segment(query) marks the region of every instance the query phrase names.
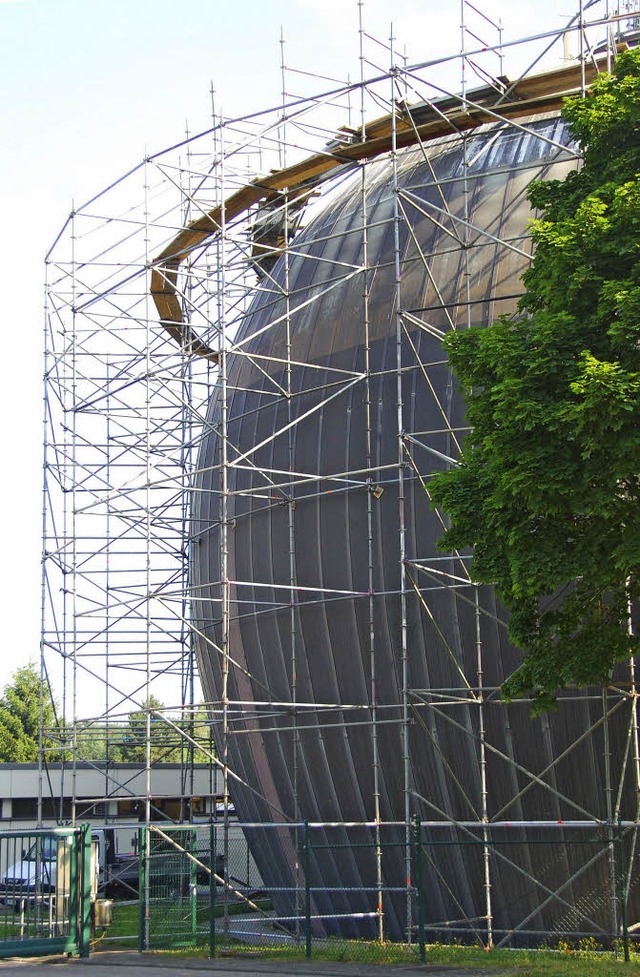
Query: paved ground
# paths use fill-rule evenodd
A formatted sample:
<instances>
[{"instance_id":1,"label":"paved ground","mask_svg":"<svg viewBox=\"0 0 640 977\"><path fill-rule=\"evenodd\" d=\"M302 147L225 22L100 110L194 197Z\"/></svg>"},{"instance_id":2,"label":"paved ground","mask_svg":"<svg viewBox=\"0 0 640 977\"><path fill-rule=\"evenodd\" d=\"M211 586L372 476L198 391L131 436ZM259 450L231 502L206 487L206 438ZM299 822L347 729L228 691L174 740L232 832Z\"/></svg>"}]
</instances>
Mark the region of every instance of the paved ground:
<instances>
[{"instance_id":1,"label":"paved ground","mask_svg":"<svg viewBox=\"0 0 640 977\"><path fill-rule=\"evenodd\" d=\"M203 977L214 972L217 977L269 977L276 974L280 977L418 977L421 973L427 977L490 977L492 970L471 970L417 963L410 965L379 965L332 963L305 961L263 960L253 957L231 958L220 957L215 960L173 957L163 955L122 952L96 953L86 960L57 957L0 960L0 977L45 977L62 977L65 969L69 972L69 977L82 977L82 972L87 971L87 977L122 977L123 972L134 971L142 977L144 969L153 968L153 977ZM500 977L509 977L503 969Z\"/></svg>"}]
</instances>

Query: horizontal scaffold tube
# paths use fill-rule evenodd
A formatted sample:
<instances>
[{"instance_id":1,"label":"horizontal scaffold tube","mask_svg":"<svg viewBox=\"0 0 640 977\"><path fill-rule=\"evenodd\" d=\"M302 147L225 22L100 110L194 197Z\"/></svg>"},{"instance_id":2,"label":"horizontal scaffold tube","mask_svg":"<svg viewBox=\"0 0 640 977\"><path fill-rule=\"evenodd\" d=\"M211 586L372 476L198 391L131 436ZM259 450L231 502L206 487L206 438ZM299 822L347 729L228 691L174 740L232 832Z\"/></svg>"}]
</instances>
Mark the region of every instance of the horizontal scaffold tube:
<instances>
[{"instance_id":1,"label":"horizontal scaffold tube","mask_svg":"<svg viewBox=\"0 0 640 977\"><path fill-rule=\"evenodd\" d=\"M338 170L381 156L391 150L394 125L396 148L402 148L458 133L464 133L494 122L515 120L560 110L564 99L581 91L583 72L579 64L523 78L513 85L506 82L504 95L493 89L484 89L473 99L474 92L464 98L444 98L433 103L401 104L394 121L391 114L367 124L364 139L359 129L344 139L344 132L328 149L248 183L221 203L183 228L153 261L150 290L162 325L185 353L199 355L216 362L219 354L199 337L184 317L176 282L181 264L195 249L220 232L222 227L264 200L274 199L286 189L289 201L308 195L319 183ZM589 84L606 62L604 57L584 66L584 78Z\"/></svg>"}]
</instances>

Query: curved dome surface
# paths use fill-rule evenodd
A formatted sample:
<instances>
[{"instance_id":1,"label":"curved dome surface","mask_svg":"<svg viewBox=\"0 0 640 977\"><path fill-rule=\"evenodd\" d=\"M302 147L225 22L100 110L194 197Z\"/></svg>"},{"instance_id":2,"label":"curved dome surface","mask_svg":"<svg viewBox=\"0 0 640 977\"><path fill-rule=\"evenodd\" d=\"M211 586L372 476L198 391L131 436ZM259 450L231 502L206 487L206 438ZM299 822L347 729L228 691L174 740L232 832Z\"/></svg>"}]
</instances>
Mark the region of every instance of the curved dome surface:
<instances>
[{"instance_id":1,"label":"curved dome surface","mask_svg":"<svg viewBox=\"0 0 640 977\"><path fill-rule=\"evenodd\" d=\"M527 703L501 704L496 689L519 662L490 587L476 591L467 581L464 559L437 551L443 524L428 502L428 478L456 453L464 428L464 410L440 344L442 332L492 320L515 307L528 254L526 188L532 178L561 177L574 162L562 149L568 137L557 117L521 127L495 124L461 142L454 138L400 153L394 178L391 160L376 161L361 175L343 182L266 277L222 363L227 393L212 396L192 499L194 613L200 672L207 699L218 703L227 687L230 732L227 741L232 796L241 821L278 823L281 830L247 832L264 882L275 889L295 884L298 836L285 825L307 821L328 823L312 856L315 913L329 917L370 910L370 896L331 889L377 886L370 821L384 821L382 870L385 886L401 889L407 876L402 845L406 815L441 824L609 819L612 781L624 804L634 804L623 767L625 720L603 723L601 696L566 695L556 716L530 722ZM460 829L427 826L424 837L433 846L425 863L429 922L458 920L468 934L486 914L485 863L481 846L460 847ZM568 910L541 895L530 879L543 877L545 892L557 888L584 855L566 844L547 865L539 847L523 844L518 868L512 856L492 855L492 913L496 929L506 931L527 920L554 927ZM406 935L405 896L389 894L384 903L385 933L399 939ZM601 891L609 868L603 861L572 882L575 899ZM326 929L354 936L372 931L370 920L325 922ZM222 602L229 594L228 675L224 674ZM221 520L228 526L226 564L222 562ZM602 924L610 907L592 910ZM279 911L291 907L280 894ZM607 751L615 769L604 769Z\"/></svg>"}]
</instances>

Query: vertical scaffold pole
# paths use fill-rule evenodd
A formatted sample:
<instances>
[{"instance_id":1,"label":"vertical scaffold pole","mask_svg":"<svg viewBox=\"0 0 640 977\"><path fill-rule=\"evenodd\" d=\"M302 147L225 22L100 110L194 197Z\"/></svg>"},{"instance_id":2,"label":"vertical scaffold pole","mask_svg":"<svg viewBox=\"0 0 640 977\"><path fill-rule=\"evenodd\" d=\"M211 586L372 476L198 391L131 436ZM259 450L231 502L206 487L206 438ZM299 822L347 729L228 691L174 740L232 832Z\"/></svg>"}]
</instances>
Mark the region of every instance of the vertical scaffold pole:
<instances>
[{"instance_id":1,"label":"vertical scaffold pole","mask_svg":"<svg viewBox=\"0 0 640 977\"><path fill-rule=\"evenodd\" d=\"M47 583L47 481L49 428L48 381L48 373L50 358L48 335L49 303L49 260L45 260L45 292L43 342L44 367L43 378L43 413L42 417L43 447L42 463L43 467L43 477L41 490L42 506L41 514L42 554L40 589L40 616L41 626L40 649L40 669L41 683L45 672L46 597ZM42 827L43 807L44 764L43 747L43 704L41 698L38 737L38 786L37 809L37 828Z\"/></svg>"},{"instance_id":2,"label":"vertical scaffold pole","mask_svg":"<svg viewBox=\"0 0 640 977\"><path fill-rule=\"evenodd\" d=\"M375 860L376 871L378 938L380 943L384 943L384 904L382 858L380 795L380 765L378 735L378 726L374 590L375 586L374 563L373 505L374 499L373 454L371 389L371 346L369 296L370 290L370 277L368 243L368 217L367 206L366 165L363 161L361 165L362 264L362 305L364 342L366 467L368 482L368 489L366 497L367 513L367 566L370 690L372 764L373 772L373 804ZM359 17L360 105L361 138L364 143L366 136L363 0L359 0L358 7Z\"/></svg>"},{"instance_id":3,"label":"vertical scaffold pole","mask_svg":"<svg viewBox=\"0 0 640 977\"><path fill-rule=\"evenodd\" d=\"M72 761L72 786L71 825L76 826L76 793L77 752L76 748L77 714L78 642L78 605L77 601L78 583L78 536L76 520L78 501L77 483L78 463L77 453L78 437L78 340L78 291L76 251L77 241L77 217L74 204L71 217L72 233L72 310L71 365L71 442L70 463L71 485L71 520L66 539L70 541L71 570L66 576L71 582L72 647L71 651L72 671L71 677L72 689L71 716L72 720L71 739ZM64 793L64 789L61 785L60 811L61 817Z\"/></svg>"},{"instance_id":4,"label":"vertical scaffold pole","mask_svg":"<svg viewBox=\"0 0 640 977\"><path fill-rule=\"evenodd\" d=\"M402 703L402 731L401 735L404 791L405 860L406 902L406 922L407 942L412 943L411 907L412 903L411 872L411 825L409 731L409 686L406 539L404 458L403 438L404 434L403 357L403 331L401 297L400 208L399 204L396 89L398 78L398 68L394 65L393 29L390 36L391 60L390 78L391 82L391 154L392 176L394 251L394 294L396 361L396 392L398 505L400 620Z\"/></svg>"},{"instance_id":5,"label":"vertical scaffold pole","mask_svg":"<svg viewBox=\"0 0 640 977\"><path fill-rule=\"evenodd\" d=\"M476 700L478 715L478 733L480 757L479 769L480 777L480 802L483 842L483 867L486 931L486 947L493 947L493 921L492 916L490 842L488 823L488 803L485 710L483 680L483 653L479 588L476 584L474 588L474 607L476 654L476 671L477 685ZM463 133L462 138L463 164L463 215L464 219L462 244L464 259L464 306L466 311L465 322L467 330L472 326L471 273L469 251L469 233L471 210L469 201L470 191L468 172L468 151L467 138ZM462 104L466 109L466 42L467 36L466 13L466 0L461 0L460 7L461 53L461 92Z\"/></svg>"},{"instance_id":6,"label":"vertical scaffold pole","mask_svg":"<svg viewBox=\"0 0 640 977\"><path fill-rule=\"evenodd\" d=\"M228 403L228 341L226 324L225 271L226 249L225 167L224 122L220 112L219 122L220 140L219 168L220 178L219 185L221 208L219 242L217 313L220 342L219 365L221 477L220 512L220 554L222 605L222 716L223 820L223 849L225 866L229 865L229 751L230 717L229 682L230 658L230 615L231 611L229 569L229 506L228 502L229 484ZM228 890L226 885L223 890L223 930L226 940L229 926L228 907Z\"/></svg>"},{"instance_id":7,"label":"vertical scaffold pole","mask_svg":"<svg viewBox=\"0 0 640 977\"><path fill-rule=\"evenodd\" d=\"M151 705L151 659L152 625L151 594L152 586L151 563L152 559L151 550L152 525L151 520L151 480L152 476L150 431L151 427L151 337L149 311L149 293L147 288L145 295L145 456L146 477L145 498L145 594L146 600L145 641L145 729L146 733L145 752L145 874L145 900L146 910L144 920L143 943L145 950L149 948L149 938L150 876L149 863L151 839L150 834L151 808L151 732L152 728ZM149 162L146 156L143 170L144 178L145 261L148 267L149 259L149 177L148 172Z\"/></svg>"},{"instance_id":8,"label":"vertical scaffold pole","mask_svg":"<svg viewBox=\"0 0 640 977\"><path fill-rule=\"evenodd\" d=\"M181 727L188 730L189 738L180 737L180 753L182 792L181 817L193 822L194 771L195 753L194 749L195 727L195 671L194 646L190 636L188 625L190 609L186 596L190 591L191 569L189 535L189 496L188 487L192 471L193 437L193 356L190 348L182 359L180 366L181 391L180 424L181 428L180 467L182 494L180 532L182 557L180 568L182 587L180 643L181 647ZM192 220L193 172L189 134L187 126L186 164L187 168L185 188L182 165L180 169L184 227ZM183 314L186 320L191 302L192 280L191 258L188 260L184 289Z\"/></svg>"}]
</instances>

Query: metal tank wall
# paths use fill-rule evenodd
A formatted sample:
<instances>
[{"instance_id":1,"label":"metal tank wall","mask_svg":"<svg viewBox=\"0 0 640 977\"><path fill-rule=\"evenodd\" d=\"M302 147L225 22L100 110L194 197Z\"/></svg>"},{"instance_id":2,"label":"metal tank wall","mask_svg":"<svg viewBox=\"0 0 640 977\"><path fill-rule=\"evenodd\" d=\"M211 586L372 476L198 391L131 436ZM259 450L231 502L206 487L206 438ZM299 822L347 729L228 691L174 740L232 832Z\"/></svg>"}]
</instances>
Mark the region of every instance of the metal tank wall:
<instances>
[{"instance_id":1,"label":"metal tank wall","mask_svg":"<svg viewBox=\"0 0 640 977\"><path fill-rule=\"evenodd\" d=\"M627 720L603 724L601 695L566 695L556 715L530 722L527 703L501 704L495 690L520 659L506 638L503 615L489 587L477 592L465 582L463 562L436 550L442 527L427 498L428 476L453 455L464 424L463 406L442 353L438 332L472 323L485 323L514 308L528 251L526 187L532 178L563 175L574 162L555 144L567 138L557 118L533 122L527 130L501 123L460 142L454 139L403 151L398 158L400 297L406 331L397 349L394 181L389 159L369 164L366 173L366 273L357 270L365 261L360 175L349 178L279 260L241 324L227 363L228 572L230 608L228 697L246 704L230 711L229 765L241 780L231 780L231 794L242 822L369 822L376 818L372 697L375 684L379 817L387 823L405 819L405 772L409 772L409 812L427 821L606 819L611 813L604 763L606 726L616 791L621 781ZM220 701L223 685L220 531L222 478L222 398L213 392L192 502L192 566L199 665L207 700ZM537 910L544 900L530 878L539 877L549 889L573 866L571 845L557 851L554 868L533 844L522 857L528 873L514 871L499 857L491 865L494 924L505 931L530 914L533 925L557 926L557 906ZM426 870L429 920L478 919L486 913L483 850L442 845L433 849ZM339 850L347 840L371 841L371 830L334 827L323 833L328 847L313 854L317 887L376 886L375 865L369 850ZM267 886L290 886L296 878L296 834L249 831L254 856ZM399 521L398 376L403 400L401 427L427 448L409 442L402 469L409 580L403 619ZM314 913L357 913L372 900L347 892L314 895ZM406 877L403 848L386 848L382 862L385 885L402 887ZM398 939L405 937L404 896L385 899L385 934ZM602 867L580 874L572 887L578 899L603 887ZM324 927L351 936L373 933L373 923L344 921ZM403 715L402 631L406 636L408 707ZM381 840L403 840L404 830L383 832ZM633 790L621 788L622 805L633 805ZM364 323L364 284L369 289L368 330ZM479 668L487 700L478 706ZM275 901L281 913L292 908L282 894ZM375 677L372 684L370 641L373 632ZM446 837L435 828L424 836L432 841Z\"/></svg>"}]
</instances>

